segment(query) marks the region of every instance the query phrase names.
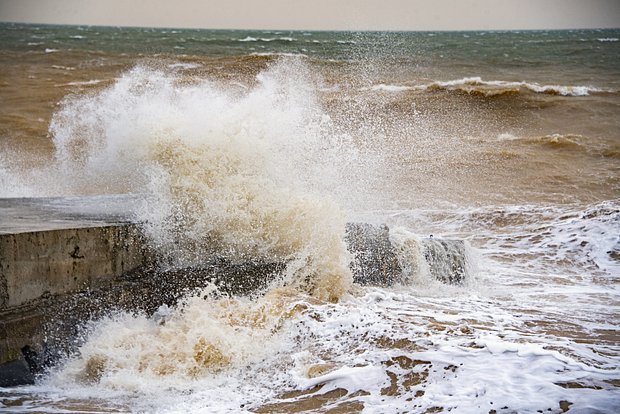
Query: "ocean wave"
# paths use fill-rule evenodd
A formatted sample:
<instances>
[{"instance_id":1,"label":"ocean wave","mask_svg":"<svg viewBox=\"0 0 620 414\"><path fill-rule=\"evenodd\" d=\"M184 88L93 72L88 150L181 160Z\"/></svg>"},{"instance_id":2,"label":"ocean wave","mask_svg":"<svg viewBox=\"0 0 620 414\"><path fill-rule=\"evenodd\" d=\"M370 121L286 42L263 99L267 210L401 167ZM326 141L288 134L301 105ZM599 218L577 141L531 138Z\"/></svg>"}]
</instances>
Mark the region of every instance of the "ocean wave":
<instances>
[{"instance_id":1,"label":"ocean wave","mask_svg":"<svg viewBox=\"0 0 620 414\"><path fill-rule=\"evenodd\" d=\"M597 41L602 42L616 42L620 40L617 38L598 38Z\"/></svg>"},{"instance_id":2,"label":"ocean wave","mask_svg":"<svg viewBox=\"0 0 620 414\"><path fill-rule=\"evenodd\" d=\"M55 69L64 70L72 71L76 69L75 67L71 67L59 65L52 65L51 67Z\"/></svg>"},{"instance_id":3,"label":"ocean wave","mask_svg":"<svg viewBox=\"0 0 620 414\"><path fill-rule=\"evenodd\" d=\"M498 135L497 139L500 141L518 141L530 143L546 145L551 147L560 148L574 148L583 147L584 138L582 135L574 134L557 134L559 133L537 136L525 136L527 137L516 136L512 134L504 133Z\"/></svg>"},{"instance_id":4,"label":"ocean wave","mask_svg":"<svg viewBox=\"0 0 620 414\"><path fill-rule=\"evenodd\" d=\"M172 63L167 66L171 69L184 69L182 70L189 69L195 69L203 66L202 64L194 63L190 63L179 62L175 63Z\"/></svg>"},{"instance_id":5,"label":"ocean wave","mask_svg":"<svg viewBox=\"0 0 620 414\"><path fill-rule=\"evenodd\" d=\"M544 85L532 82L516 82L495 80L487 81L479 77L467 77L465 78L447 81L435 81L431 83L410 85L378 83L368 88L363 88L360 90L368 90L386 92L421 91L453 91L466 93L472 95L478 95L487 97L511 95L517 95L525 93L529 93L575 97L589 96L592 93L613 93L614 91L602 89L592 86Z\"/></svg>"},{"instance_id":6,"label":"ocean wave","mask_svg":"<svg viewBox=\"0 0 620 414\"><path fill-rule=\"evenodd\" d=\"M373 91L397 92L400 92L415 89L409 86L400 85L384 84L376 84L378 85L373 85L370 89Z\"/></svg>"},{"instance_id":7,"label":"ocean wave","mask_svg":"<svg viewBox=\"0 0 620 414\"><path fill-rule=\"evenodd\" d=\"M241 42L266 42L281 41L292 42L296 40L295 38L285 36L273 38L257 38L250 36L248 36L242 39L232 39Z\"/></svg>"},{"instance_id":8,"label":"ocean wave","mask_svg":"<svg viewBox=\"0 0 620 414\"><path fill-rule=\"evenodd\" d=\"M54 85L57 87L72 86L86 86L95 85L100 83L104 81L96 79L95 79L91 80L85 81L75 81L62 84L58 84Z\"/></svg>"},{"instance_id":9,"label":"ocean wave","mask_svg":"<svg viewBox=\"0 0 620 414\"><path fill-rule=\"evenodd\" d=\"M527 92L541 94L578 97L583 96L587 96L591 93L612 92L592 86L542 85L538 83L522 81L518 82L496 80L486 81L479 77L467 77L465 78L447 81L437 81L429 84L418 86L415 89L428 90L456 90L475 95L492 96L516 94Z\"/></svg>"},{"instance_id":10,"label":"ocean wave","mask_svg":"<svg viewBox=\"0 0 620 414\"><path fill-rule=\"evenodd\" d=\"M295 58L304 57L302 58L308 57L307 55L302 53L280 52L256 52L249 55L251 56L264 57L297 57Z\"/></svg>"},{"instance_id":11,"label":"ocean wave","mask_svg":"<svg viewBox=\"0 0 620 414\"><path fill-rule=\"evenodd\" d=\"M497 141L508 141L524 143L528 145L535 145L554 150L569 151L578 151L591 156L616 159L614 158L620 158L620 147L609 144L605 144L600 142L593 144L594 140L590 139L586 136L578 134L562 134L558 133L536 136L518 136L507 133L497 135Z\"/></svg>"},{"instance_id":12,"label":"ocean wave","mask_svg":"<svg viewBox=\"0 0 620 414\"><path fill-rule=\"evenodd\" d=\"M306 78L309 74L300 58L272 64L270 69L258 75L258 85L239 97L239 90L205 81L195 85L185 85L176 75L141 66L121 75L111 86L96 93L73 96L66 99L53 117L50 128L58 159L71 182L107 188L126 185L131 191L149 194L149 200L138 215L148 238L166 266L180 267L197 266L209 257L287 263L282 283L323 300L337 300L349 289L352 279L344 236L345 220L339 206L326 194L317 194L313 188L327 182L333 170L328 143L335 136ZM343 152L334 148L334 156Z\"/></svg>"}]
</instances>

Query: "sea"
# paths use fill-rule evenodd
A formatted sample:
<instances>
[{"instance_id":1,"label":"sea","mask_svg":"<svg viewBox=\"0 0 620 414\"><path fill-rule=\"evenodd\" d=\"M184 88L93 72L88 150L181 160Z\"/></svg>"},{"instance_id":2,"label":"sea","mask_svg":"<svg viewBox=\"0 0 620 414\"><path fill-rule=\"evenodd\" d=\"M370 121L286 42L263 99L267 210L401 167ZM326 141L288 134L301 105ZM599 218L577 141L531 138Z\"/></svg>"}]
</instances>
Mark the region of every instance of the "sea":
<instances>
[{"instance_id":1,"label":"sea","mask_svg":"<svg viewBox=\"0 0 620 414\"><path fill-rule=\"evenodd\" d=\"M265 289L247 296L219 294L215 285L187 293L175 306L162 306L154 314L113 310L86 324L70 355L54 364L32 385L0 389L0 411L26 413L492 413L620 413L620 30L421 32L361 32L212 30L1 24L0 29L0 198L130 195L144 201L132 213L165 266L184 270L217 255L234 261L284 262L284 270ZM347 222L387 226L402 271L392 283L377 286L355 283L345 239ZM467 264L463 280L451 285L432 276L422 247L427 240L461 240Z\"/></svg>"}]
</instances>

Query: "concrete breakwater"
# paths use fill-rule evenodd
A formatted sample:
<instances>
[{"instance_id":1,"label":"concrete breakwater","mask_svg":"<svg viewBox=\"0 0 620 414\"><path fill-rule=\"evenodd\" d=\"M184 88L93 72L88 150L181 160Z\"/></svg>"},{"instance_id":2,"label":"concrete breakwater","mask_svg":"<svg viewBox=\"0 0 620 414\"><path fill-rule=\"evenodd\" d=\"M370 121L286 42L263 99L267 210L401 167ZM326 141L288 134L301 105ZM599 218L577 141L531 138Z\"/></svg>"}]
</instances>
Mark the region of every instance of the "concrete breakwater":
<instances>
[{"instance_id":1,"label":"concrete breakwater","mask_svg":"<svg viewBox=\"0 0 620 414\"><path fill-rule=\"evenodd\" d=\"M22 199L0 199L0 387L29 381L29 377L24 362L41 348L44 341L43 326L59 311L52 306L70 293L97 289L120 275L144 265L148 261L138 226L132 222L131 213L137 200L130 196L104 196L99 197L42 198Z\"/></svg>"},{"instance_id":2,"label":"concrete breakwater","mask_svg":"<svg viewBox=\"0 0 620 414\"><path fill-rule=\"evenodd\" d=\"M112 310L142 311L152 315L161 305L174 306L185 294L210 282L216 283L223 292L233 294L253 292L264 287L287 265L283 263L250 262L236 263L217 257L207 259L197 268L164 270L157 266L156 254L150 250L133 213L139 205L139 197L126 195L110 196L22 199L0 199L0 386L10 386L32 382L36 372L69 352L72 345L67 339L78 336L80 328L85 321L101 317ZM357 223L348 223L345 240L354 259L351 266L356 284L389 285L398 282L403 270L391 241L388 227ZM465 253L463 242L427 239L421 243L421 255L433 277L447 283L460 283L465 276Z\"/></svg>"}]
</instances>

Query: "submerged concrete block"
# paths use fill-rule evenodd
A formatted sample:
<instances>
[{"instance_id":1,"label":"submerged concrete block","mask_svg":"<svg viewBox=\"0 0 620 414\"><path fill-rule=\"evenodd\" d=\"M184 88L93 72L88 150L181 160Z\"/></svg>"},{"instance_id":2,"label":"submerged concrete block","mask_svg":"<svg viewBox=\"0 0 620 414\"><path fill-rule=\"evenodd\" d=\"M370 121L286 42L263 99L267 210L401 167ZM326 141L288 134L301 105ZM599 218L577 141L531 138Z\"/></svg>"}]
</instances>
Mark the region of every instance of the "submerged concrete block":
<instances>
[{"instance_id":1,"label":"submerged concrete block","mask_svg":"<svg viewBox=\"0 0 620 414\"><path fill-rule=\"evenodd\" d=\"M389 229L386 225L376 226L365 223L347 223L345 240L349 251L353 254L353 262L351 266L356 283L368 285L391 285L401 278L402 270L395 252L389 238Z\"/></svg>"},{"instance_id":2,"label":"submerged concrete block","mask_svg":"<svg viewBox=\"0 0 620 414\"><path fill-rule=\"evenodd\" d=\"M348 249L353 255L354 259L350 266L353 272L355 283L365 285L389 286L403 281L403 270L397 254L397 250L390 239L390 229L385 225L378 226L365 223L348 223L346 227L346 234L345 239ZM457 285L463 283L467 275L467 253L465 243L461 240L438 239L433 237L421 239L410 248L419 249L420 255L426 263L428 270L433 278L443 283Z\"/></svg>"}]
</instances>

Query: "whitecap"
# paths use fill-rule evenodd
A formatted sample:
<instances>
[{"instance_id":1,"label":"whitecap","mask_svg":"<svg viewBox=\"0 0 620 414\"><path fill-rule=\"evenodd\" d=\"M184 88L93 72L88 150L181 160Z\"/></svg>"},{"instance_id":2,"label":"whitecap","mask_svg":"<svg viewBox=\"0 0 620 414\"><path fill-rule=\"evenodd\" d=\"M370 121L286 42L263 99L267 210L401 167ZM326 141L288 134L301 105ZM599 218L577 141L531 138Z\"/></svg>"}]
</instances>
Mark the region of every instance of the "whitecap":
<instances>
[{"instance_id":1,"label":"whitecap","mask_svg":"<svg viewBox=\"0 0 620 414\"><path fill-rule=\"evenodd\" d=\"M395 92L401 92L414 89L411 87L402 85L380 84L376 84L378 85L373 85L370 89L374 91Z\"/></svg>"},{"instance_id":2,"label":"whitecap","mask_svg":"<svg viewBox=\"0 0 620 414\"><path fill-rule=\"evenodd\" d=\"M202 67L202 65L197 63L190 63L176 62L178 63L173 63L168 65L169 68L174 69L193 69L197 68Z\"/></svg>"},{"instance_id":3,"label":"whitecap","mask_svg":"<svg viewBox=\"0 0 620 414\"><path fill-rule=\"evenodd\" d=\"M426 89L435 87L444 88L452 88L461 89L467 92L473 92L477 91L489 95L497 94L509 90L517 91L520 89L525 89L535 93L559 95L564 96L586 96L594 92L605 92L605 90L592 86L574 85L544 85L534 82L520 81L484 80L480 77L466 77L464 78L446 81L438 81L428 84L419 86L418 89Z\"/></svg>"}]
</instances>

